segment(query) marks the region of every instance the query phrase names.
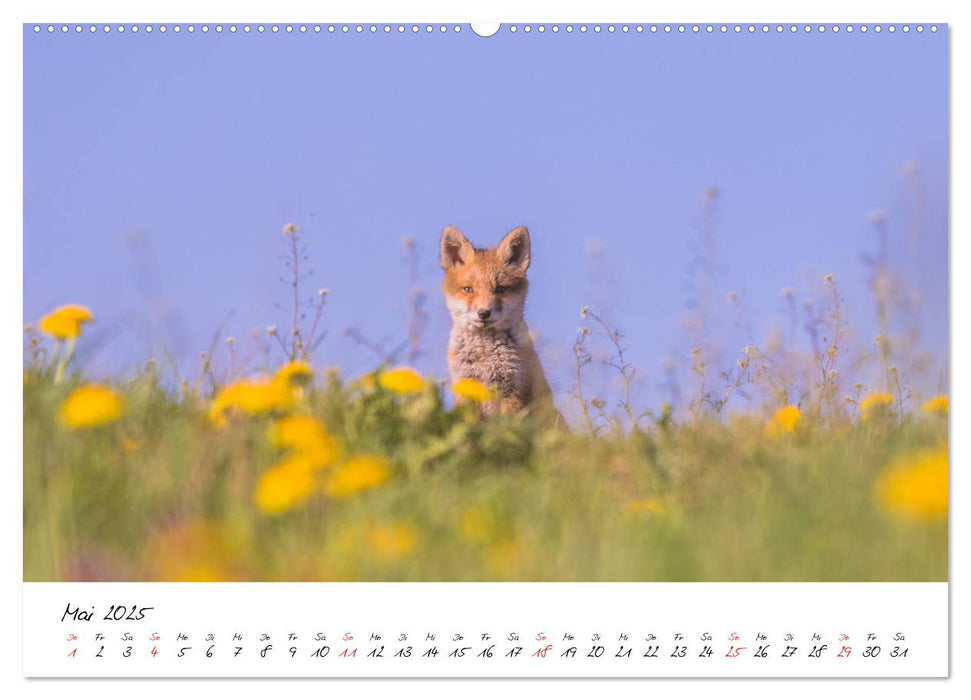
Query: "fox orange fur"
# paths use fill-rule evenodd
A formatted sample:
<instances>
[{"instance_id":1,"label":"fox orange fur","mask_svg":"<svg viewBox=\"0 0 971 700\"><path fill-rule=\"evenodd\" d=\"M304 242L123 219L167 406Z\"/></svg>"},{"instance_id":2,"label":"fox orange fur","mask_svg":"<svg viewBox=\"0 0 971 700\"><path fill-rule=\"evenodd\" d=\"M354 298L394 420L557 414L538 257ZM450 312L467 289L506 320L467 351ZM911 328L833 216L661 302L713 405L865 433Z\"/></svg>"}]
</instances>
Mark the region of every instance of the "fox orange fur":
<instances>
[{"instance_id":1,"label":"fox orange fur","mask_svg":"<svg viewBox=\"0 0 971 700\"><path fill-rule=\"evenodd\" d=\"M530 264L530 237L526 227L519 227L507 233L496 247L483 249L474 247L460 231L447 226L440 237L440 262L444 271L443 290L452 325L448 347L448 364L452 382L466 377L477 380L497 391L497 399L483 406L484 413L529 411L549 415L559 422L561 418L554 407L550 389L524 319L524 310L528 287L527 270Z\"/></svg>"}]
</instances>

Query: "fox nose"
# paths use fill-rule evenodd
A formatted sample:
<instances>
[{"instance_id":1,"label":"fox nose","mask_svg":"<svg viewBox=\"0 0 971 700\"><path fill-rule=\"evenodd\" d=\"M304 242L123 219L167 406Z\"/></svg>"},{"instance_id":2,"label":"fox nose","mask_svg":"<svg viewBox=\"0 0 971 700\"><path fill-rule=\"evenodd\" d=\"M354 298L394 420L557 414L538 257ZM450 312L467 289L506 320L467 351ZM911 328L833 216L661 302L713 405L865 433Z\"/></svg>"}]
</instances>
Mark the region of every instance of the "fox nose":
<instances>
[{"instance_id":1,"label":"fox nose","mask_svg":"<svg viewBox=\"0 0 971 700\"><path fill-rule=\"evenodd\" d=\"M486 320L490 318L491 314L491 309L482 309L477 311L478 317L482 320Z\"/></svg>"}]
</instances>

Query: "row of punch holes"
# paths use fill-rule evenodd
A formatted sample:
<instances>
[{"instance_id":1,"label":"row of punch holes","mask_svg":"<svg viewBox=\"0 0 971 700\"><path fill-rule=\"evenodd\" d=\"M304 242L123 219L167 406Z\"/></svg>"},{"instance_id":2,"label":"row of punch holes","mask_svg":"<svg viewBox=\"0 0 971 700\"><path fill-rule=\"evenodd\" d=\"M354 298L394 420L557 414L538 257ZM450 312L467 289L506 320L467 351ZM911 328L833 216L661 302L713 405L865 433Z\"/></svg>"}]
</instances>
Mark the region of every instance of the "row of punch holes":
<instances>
[{"instance_id":1,"label":"row of punch holes","mask_svg":"<svg viewBox=\"0 0 971 700\"><path fill-rule=\"evenodd\" d=\"M33 25L33 33L47 32L104 33L183 33L244 33L330 34L425 33L459 33L463 31L462 25L403 24L393 25L360 24L326 25L315 24L285 25L216 24L160 25L50 25ZM505 27L508 33L581 33L683 33L703 34L726 33L826 33L881 32L924 33L925 25L795 25L751 25L710 25L686 24L668 25L621 24L593 25L580 24L522 25L512 24ZM491 36L499 31L499 25L471 25L471 31L481 36ZM927 30L937 32L938 26L930 25Z\"/></svg>"}]
</instances>

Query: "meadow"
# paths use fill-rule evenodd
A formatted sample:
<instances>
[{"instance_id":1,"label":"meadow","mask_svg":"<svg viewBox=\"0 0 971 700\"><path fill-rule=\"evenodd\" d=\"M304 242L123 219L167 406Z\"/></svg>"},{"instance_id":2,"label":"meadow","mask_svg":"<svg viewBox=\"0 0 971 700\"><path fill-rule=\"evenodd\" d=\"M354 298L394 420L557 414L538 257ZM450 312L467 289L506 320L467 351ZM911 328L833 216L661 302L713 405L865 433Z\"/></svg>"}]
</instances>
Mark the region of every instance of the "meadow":
<instances>
[{"instance_id":1,"label":"meadow","mask_svg":"<svg viewBox=\"0 0 971 700\"><path fill-rule=\"evenodd\" d=\"M877 339L884 386L869 391L834 369L840 350L840 291L830 275L819 282L829 296L810 354L800 356L746 346L728 372L715 372L704 346L689 352L696 384L683 406L662 404L652 411L636 410L627 391L636 371L625 359L622 336L592 309L583 309L574 352L577 382L568 395L572 428L551 427L528 415L480 418L479 403L490 398L490 388L471 381L454 385L404 365L382 364L353 378L312 362L319 312L300 325L295 275L292 328L268 331L281 346L281 361L260 371L215 374L206 357L197 379L173 379L151 359L123 379L90 381L72 358L95 312L82 306L65 304L26 329L24 379L24 580L227 581L936 581L948 579L948 399L944 393L913 401L891 355L903 344ZM615 372L622 392L615 405L590 394L584 383L595 357L592 340L596 336L613 349L602 365ZM296 255L297 230L285 229Z\"/></svg>"}]
</instances>

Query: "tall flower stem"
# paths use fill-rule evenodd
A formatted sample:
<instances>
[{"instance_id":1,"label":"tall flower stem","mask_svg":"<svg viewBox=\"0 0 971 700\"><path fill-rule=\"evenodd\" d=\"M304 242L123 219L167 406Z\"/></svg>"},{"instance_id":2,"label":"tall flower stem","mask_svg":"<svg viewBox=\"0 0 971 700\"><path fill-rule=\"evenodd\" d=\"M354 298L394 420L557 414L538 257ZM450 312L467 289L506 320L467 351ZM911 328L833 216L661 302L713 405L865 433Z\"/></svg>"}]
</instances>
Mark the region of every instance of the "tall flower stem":
<instances>
[{"instance_id":1,"label":"tall flower stem","mask_svg":"<svg viewBox=\"0 0 971 700\"><path fill-rule=\"evenodd\" d=\"M54 378L54 383L59 385L62 381L66 367L72 358L76 339L74 336L65 341L63 354L57 365Z\"/></svg>"}]
</instances>

